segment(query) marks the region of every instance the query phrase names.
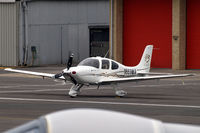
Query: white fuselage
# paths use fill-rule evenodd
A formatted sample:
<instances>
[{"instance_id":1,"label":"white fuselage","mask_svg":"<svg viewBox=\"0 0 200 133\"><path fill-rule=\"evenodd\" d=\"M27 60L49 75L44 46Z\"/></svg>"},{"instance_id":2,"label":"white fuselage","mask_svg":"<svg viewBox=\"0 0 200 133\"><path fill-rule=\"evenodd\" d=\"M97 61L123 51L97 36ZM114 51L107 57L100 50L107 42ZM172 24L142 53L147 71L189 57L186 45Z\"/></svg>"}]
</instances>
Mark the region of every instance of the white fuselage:
<instances>
[{"instance_id":1,"label":"white fuselage","mask_svg":"<svg viewBox=\"0 0 200 133\"><path fill-rule=\"evenodd\" d=\"M135 76L137 75L137 71L136 67L128 67L121 64L117 62L110 59L98 57L93 57L91 58L87 58L87 60L95 61L99 64L96 66L92 66L89 61L87 63L89 64L81 64L75 67L71 67L68 71L67 69L63 70L64 74L65 72L67 73L77 81L77 83L84 84L97 84L103 79L109 78L107 79L123 77ZM107 64L108 65L107 67L103 66Z\"/></svg>"}]
</instances>

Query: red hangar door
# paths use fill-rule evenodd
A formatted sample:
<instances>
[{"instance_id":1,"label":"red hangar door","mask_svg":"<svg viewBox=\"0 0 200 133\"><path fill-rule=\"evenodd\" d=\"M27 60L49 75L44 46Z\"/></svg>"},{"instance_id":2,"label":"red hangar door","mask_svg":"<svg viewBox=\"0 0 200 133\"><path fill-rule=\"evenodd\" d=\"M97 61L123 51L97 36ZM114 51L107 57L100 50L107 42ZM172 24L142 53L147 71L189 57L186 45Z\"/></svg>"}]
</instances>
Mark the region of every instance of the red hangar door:
<instances>
[{"instance_id":1,"label":"red hangar door","mask_svg":"<svg viewBox=\"0 0 200 133\"><path fill-rule=\"evenodd\" d=\"M142 55L144 49L146 45L150 44L154 44L154 47L151 66L159 68L172 68L172 0L124 0L123 6L124 10L123 27L124 31L123 32L123 63L129 66L133 66L138 64Z\"/></svg>"},{"instance_id":2,"label":"red hangar door","mask_svg":"<svg viewBox=\"0 0 200 133\"><path fill-rule=\"evenodd\" d=\"M200 13L200 0L187 0L187 50L186 67L188 69L200 69L200 59L199 61L200 55Z\"/></svg>"}]
</instances>

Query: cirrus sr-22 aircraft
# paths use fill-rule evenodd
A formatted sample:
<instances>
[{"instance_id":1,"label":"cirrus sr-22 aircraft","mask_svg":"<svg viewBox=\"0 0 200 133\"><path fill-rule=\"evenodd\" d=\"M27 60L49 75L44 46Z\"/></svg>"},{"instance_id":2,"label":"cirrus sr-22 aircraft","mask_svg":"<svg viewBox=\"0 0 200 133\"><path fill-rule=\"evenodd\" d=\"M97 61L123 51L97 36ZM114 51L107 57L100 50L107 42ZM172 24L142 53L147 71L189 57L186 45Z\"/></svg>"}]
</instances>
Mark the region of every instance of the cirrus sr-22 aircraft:
<instances>
[{"instance_id":1,"label":"cirrus sr-22 aircraft","mask_svg":"<svg viewBox=\"0 0 200 133\"><path fill-rule=\"evenodd\" d=\"M37 72L27 71L23 70L19 70L8 68L4 69L7 71L17 72L27 74L39 76L52 78L55 79L67 80L73 83L73 85L70 90L68 94L72 97L76 97L80 92L81 87L85 85L97 85L98 87L101 85L110 84L113 86L116 95L121 97L127 94L128 93L121 89L117 88L117 83L124 82L131 82L129 81L136 82L145 80L160 79L178 77L183 77L192 75L190 74L169 74L151 73L150 70L151 59L152 57L153 45L147 45L144 51L141 59L138 65L133 67L125 66L111 59L100 57L93 57L87 58L79 63L77 66L73 67L70 66L72 65L73 53L70 57L68 61L67 68L62 71L62 72L57 74L53 74Z\"/></svg>"}]
</instances>

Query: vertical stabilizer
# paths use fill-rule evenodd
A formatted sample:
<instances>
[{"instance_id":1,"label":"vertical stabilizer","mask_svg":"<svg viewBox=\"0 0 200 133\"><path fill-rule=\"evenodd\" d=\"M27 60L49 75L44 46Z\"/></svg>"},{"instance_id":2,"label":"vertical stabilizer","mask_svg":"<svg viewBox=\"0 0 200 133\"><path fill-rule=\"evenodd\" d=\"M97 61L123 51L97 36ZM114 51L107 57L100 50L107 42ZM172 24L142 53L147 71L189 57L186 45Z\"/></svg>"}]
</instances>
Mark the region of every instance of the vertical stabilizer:
<instances>
[{"instance_id":1,"label":"vertical stabilizer","mask_svg":"<svg viewBox=\"0 0 200 133\"><path fill-rule=\"evenodd\" d=\"M141 59L139 64L136 66L138 71L148 73L150 70L151 61L153 48L153 45L147 45L144 51Z\"/></svg>"}]
</instances>

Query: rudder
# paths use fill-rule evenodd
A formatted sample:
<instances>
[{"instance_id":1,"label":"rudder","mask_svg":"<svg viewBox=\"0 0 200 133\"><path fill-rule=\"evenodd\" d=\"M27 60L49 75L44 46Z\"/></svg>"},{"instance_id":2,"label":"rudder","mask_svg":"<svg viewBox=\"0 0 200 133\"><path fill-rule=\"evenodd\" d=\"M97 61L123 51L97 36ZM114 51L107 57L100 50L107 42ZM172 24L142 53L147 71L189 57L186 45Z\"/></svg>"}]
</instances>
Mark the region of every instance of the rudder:
<instances>
[{"instance_id":1,"label":"rudder","mask_svg":"<svg viewBox=\"0 0 200 133\"><path fill-rule=\"evenodd\" d=\"M146 46L141 59L139 64L136 66L137 68L140 72L144 72L148 73L150 70L151 61L153 48L153 45L148 45Z\"/></svg>"}]
</instances>

